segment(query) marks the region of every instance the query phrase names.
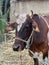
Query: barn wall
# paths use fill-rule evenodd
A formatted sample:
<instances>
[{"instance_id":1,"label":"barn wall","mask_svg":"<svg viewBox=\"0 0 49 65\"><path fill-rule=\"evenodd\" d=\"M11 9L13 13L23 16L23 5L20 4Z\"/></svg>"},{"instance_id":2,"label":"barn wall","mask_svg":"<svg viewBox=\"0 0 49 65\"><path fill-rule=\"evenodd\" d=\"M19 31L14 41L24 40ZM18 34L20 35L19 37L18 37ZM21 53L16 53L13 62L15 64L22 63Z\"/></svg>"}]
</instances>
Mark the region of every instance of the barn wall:
<instances>
[{"instance_id":1,"label":"barn wall","mask_svg":"<svg viewBox=\"0 0 49 65\"><path fill-rule=\"evenodd\" d=\"M49 13L49 1L43 1L45 0L41 1L23 1L25 2L21 1L17 2L16 0L11 0L11 22L14 22L16 19L15 14L18 15L16 14L26 13L30 13L30 10L33 10L34 13L42 14L45 13Z\"/></svg>"}]
</instances>

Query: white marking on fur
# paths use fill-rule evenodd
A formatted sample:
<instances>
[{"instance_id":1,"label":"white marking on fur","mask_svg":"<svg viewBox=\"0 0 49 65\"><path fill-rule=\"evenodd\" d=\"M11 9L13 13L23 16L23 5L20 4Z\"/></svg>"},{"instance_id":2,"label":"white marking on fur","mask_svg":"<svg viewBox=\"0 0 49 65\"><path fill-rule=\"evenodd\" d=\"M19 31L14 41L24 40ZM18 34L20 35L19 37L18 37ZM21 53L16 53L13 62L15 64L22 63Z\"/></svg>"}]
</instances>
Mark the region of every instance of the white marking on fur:
<instances>
[{"instance_id":1,"label":"white marking on fur","mask_svg":"<svg viewBox=\"0 0 49 65\"><path fill-rule=\"evenodd\" d=\"M46 56L45 59L43 61L43 65L48 65L48 58Z\"/></svg>"},{"instance_id":2,"label":"white marking on fur","mask_svg":"<svg viewBox=\"0 0 49 65\"><path fill-rule=\"evenodd\" d=\"M46 56L44 60L43 61L40 57L39 59L39 53L37 52L34 53L33 51L29 50L30 52L33 56L33 58L37 58L39 62L43 65L48 65L48 58Z\"/></svg>"},{"instance_id":3,"label":"white marking on fur","mask_svg":"<svg viewBox=\"0 0 49 65\"><path fill-rule=\"evenodd\" d=\"M47 35L48 39L48 46L49 44L49 31Z\"/></svg>"},{"instance_id":4,"label":"white marking on fur","mask_svg":"<svg viewBox=\"0 0 49 65\"><path fill-rule=\"evenodd\" d=\"M36 51L33 57L35 58L38 58L39 53L37 52Z\"/></svg>"},{"instance_id":5,"label":"white marking on fur","mask_svg":"<svg viewBox=\"0 0 49 65\"><path fill-rule=\"evenodd\" d=\"M18 25L17 30L19 31L21 28L23 23L25 22L26 18L26 14L20 14L16 22L17 22Z\"/></svg>"}]
</instances>

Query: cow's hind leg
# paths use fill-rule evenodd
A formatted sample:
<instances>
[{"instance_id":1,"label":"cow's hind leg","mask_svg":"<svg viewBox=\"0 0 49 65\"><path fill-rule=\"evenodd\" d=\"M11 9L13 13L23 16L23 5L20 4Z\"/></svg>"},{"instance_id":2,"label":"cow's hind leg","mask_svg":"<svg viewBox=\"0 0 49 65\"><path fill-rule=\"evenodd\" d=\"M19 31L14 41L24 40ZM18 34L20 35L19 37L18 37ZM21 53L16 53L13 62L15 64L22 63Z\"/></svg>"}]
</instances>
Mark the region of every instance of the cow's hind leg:
<instances>
[{"instance_id":1,"label":"cow's hind leg","mask_svg":"<svg viewBox=\"0 0 49 65\"><path fill-rule=\"evenodd\" d=\"M33 58L34 60L34 65L39 65L38 59L37 58Z\"/></svg>"},{"instance_id":2,"label":"cow's hind leg","mask_svg":"<svg viewBox=\"0 0 49 65\"><path fill-rule=\"evenodd\" d=\"M48 57L48 51L44 53L43 54L43 65L47 65Z\"/></svg>"}]
</instances>

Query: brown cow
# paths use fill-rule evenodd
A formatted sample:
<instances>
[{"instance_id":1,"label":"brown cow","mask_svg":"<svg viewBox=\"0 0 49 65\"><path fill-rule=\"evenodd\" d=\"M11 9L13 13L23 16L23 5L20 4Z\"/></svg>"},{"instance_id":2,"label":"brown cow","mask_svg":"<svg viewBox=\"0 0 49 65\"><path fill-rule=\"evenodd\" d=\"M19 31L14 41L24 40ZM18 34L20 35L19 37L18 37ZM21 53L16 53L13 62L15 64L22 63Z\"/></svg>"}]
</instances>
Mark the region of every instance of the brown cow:
<instances>
[{"instance_id":1,"label":"brown cow","mask_svg":"<svg viewBox=\"0 0 49 65\"><path fill-rule=\"evenodd\" d=\"M29 40L27 39L32 40L28 42L29 46L29 52L31 56L33 51L34 53L37 52L42 52L43 54L43 59L45 63L46 61L44 60L47 60L48 54L48 40L47 36L48 32L48 20L44 20L47 19L48 19L48 18L44 16L43 18L43 16L39 16L36 14L35 13L32 17L31 19L29 15L27 15L27 17L26 22L23 24L20 30L16 36L17 37L19 38L17 39L15 39L15 44L14 42L13 49L14 51L18 51L23 50L26 46L26 44L25 39L27 41ZM38 60L37 58L34 58L34 65L39 65ZM31 37L31 39L29 39L32 31L32 27L33 29L33 33ZM32 43L31 45L29 44ZM44 63L43 65L45 65Z\"/></svg>"}]
</instances>

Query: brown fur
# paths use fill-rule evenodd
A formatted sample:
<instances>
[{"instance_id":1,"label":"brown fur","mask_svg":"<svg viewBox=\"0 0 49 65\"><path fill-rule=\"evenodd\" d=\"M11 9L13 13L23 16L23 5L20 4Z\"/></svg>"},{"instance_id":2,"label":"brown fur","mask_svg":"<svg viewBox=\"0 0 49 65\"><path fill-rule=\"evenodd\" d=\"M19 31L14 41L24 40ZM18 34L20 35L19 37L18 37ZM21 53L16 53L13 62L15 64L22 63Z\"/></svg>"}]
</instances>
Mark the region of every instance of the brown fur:
<instances>
[{"instance_id":1,"label":"brown fur","mask_svg":"<svg viewBox=\"0 0 49 65\"><path fill-rule=\"evenodd\" d=\"M45 22L42 17L40 17L36 14L34 14L31 20L30 16L27 15L27 18L25 24L24 22L25 26L24 24L20 30L19 36L21 39L26 39L27 38L28 40L28 36L30 36L32 30L32 26L34 28L34 32L32 38L33 36L33 43L31 39L32 45L30 46L30 50L34 52L43 52L43 59L45 59L45 57L48 57L48 37L47 39L48 28L47 24ZM24 42L17 40L19 41L15 40L16 41L13 46L13 50L15 51L19 51L24 49L26 45ZM39 65L38 60L38 58L34 58L34 65ZM35 31L37 27L38 25L38 27L40 31L40 32ZM49 20L49 18L46 18L47 16L44 17L48 20L47 23ZM29 52L31 55L30 51ZM34 24L34 22L35 22L35 23ZM31 24L30 25L30 23L31 23ZM27 26L27 27L26 28L26 26ZM28 26L29 26L29 27L28 28ZM23 27L24 27L24 28L23 29ZM22 31L22 32L21 33L21 31ZM27 33L26 34L26 32L27 32ZM21 35L21 36L20 37L20 35ZM23 38L23 37L24 37L25 38Z\"/></svg>"},{"instance_id":2,"label":"brown fur","mask_svg":"<svg viewBox=\"0 0 49 65\"><path fill-rule=\"evenodd\" d=\"M39 34L38 32L34 32L33 41L32 46L31 44L30 50L34 51L35 53L35 51L40 52L41 50L44 54L47 50L48 52L48 43L47 36L48 28L46 24L42 18L41 17L39 18L40 17L36 14L32 16L34 17L33 18L36 22L37 23L40 30Z\"/></svg>"}]
</instances>

